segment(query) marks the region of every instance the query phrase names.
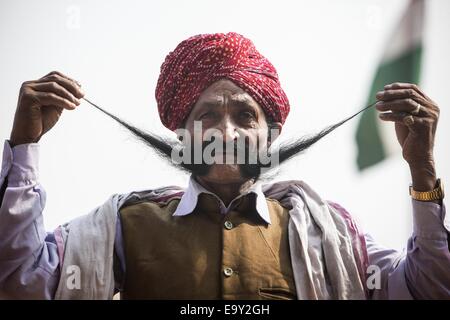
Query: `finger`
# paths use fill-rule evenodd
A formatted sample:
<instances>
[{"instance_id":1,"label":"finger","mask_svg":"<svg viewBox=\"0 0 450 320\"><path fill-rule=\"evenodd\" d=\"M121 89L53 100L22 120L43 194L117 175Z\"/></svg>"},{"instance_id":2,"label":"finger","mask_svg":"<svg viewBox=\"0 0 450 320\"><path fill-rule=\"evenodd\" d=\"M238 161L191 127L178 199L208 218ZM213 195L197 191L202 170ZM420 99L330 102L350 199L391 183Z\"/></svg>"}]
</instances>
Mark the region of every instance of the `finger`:
<instances>
[{"instance_id":1,"label":"finger","mask_svg":"<svg viewBox=\"0 0 450 320\"><path fill-rule=\"evenodd\" d=\"M72 81L59 75L60 74L53 73L53 74L46 75L48 76L42 78L37 81L38 83L51 82L55 82L57 83L66 89L77 98L79 99L83 97L84 96L84 92L82 90L79 85Z\"/></svg>"},{"instance_id":2,"label":"finger","mask_svg":"<svg viewBox=\"0 0 450 320\"><path fill-rule=\"evenodd\" d=\"M49 73L43 77L41 78L44 78L48 76L53 75L53 74L58 75L70 81L74 82L80 86L81 88L81 84L79 82L72 78L58 71L53 71Z\"/></svg>"},{"instance_id":3,"label":"finger","mask_svg":"<svg viewBox=\"0 0 450 320\"><path fill-rule=\"evenodd\" d=\"M422 105L428 105L429 103L428 101L413 89L392 89L388 90L384 90L377 93L376 96L377 100L385 101L389 101L397 99L400 99L411 98L415 100Z\"/></svg>"},{"instance_id":4,"label":"finger","mask_svg":"<svg viewBox=\"0 0 450 320\"><path fill-rule=\"evenodd\" d=\"M412 89L416 91L425 98L428 99L428 98L424 92L422 91L418 85L412 83L408 83L397 82L390 84L389 84L385 86L384 87L385 90L396 89Z\"/></svg>"},{"instance_id":5,"label":"finger","mask_svg":"<svg viewBox=\"0 0 450 320\"><path fill-rule=\"evenodd\" d=\"M50 92L54 93L59 96L68 100L77 105L81 104L80 103L80 102L75 96L62 86L56 82L45 82L43 83L35 83L30 85L30 87L36 91L43 92Z\"/></svg>"},{"instance_id":6,"label":"finger","mask_svg":"<svg viewBox=\"0 0 450 320\"><path fill-rule=\"evenodd\" d=\"M412 114L416 111L419 104L416 100L409 98L404 99L399 99L388 101L378 101L376 104L376 109L382 112L388 111L397 112L406 112ZM427 116L430 114L427 108L421 106L419 113L413 115L420 116Z\"/></svg>"},{"instance_id":7,"label":"finger","mask_svg":"<svg viewBox=\"0 0 450 320\"><path fill-rule=\"evenodd\" d=\"M425 119L424 118L416 117L404 112L393 113L387 112L388 113L383 113L379 114L379 118L384 121L388 121L404 125L408 127L412 130L415 131L418 126L420 126Z\"/></svg>"},{"instance_id":8,"label":"finger","mask_svg":"<svg viewBox=\"0 0 450 320\"><path fill-rule=\"evenodd\" d=\"M73 103L67 99L61 97L54 93L50 92L44 92L34 91L34 94L31 96L41 104L39 105L46 106L54 106L63 108L69 110L74 110L77 106Z\"/></svg>"},{"instance_id":9,"label":"finger","mask_svg":"<svg viewBox=\"0 0 450 320\"><path fill-rule=\"evenodd\" d=\"M405 112L385 112L379 114L379 118L386 121L391 121L395 122L399 121L403 121L403 120L406 116L410 116L411 115Z\"/></svg>"}]
</instances>

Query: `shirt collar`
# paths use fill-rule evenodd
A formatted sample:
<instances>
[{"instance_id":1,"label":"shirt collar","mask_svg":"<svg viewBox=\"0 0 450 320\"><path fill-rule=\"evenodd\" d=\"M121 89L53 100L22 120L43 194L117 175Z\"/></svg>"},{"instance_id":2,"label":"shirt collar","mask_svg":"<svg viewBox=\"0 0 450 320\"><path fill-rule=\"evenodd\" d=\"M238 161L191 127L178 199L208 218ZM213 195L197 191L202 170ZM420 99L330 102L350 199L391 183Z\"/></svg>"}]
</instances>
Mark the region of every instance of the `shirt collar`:
<instances>
[{"instance_id":1,"label":"shirt collar","mask_svg":"<svg viewBox=\"0 0 450 320\"><path fill-rule=\"evenodd\" d=\"M220 206L220 210L222 214L226 214L232 207L235 201L241 197L251 193L254 193L256 196L256 210L260 217L269 224L271 223L269 211L266 201L264 193L262 192L261 183L257 182L250 187L247 193L240 195L231 201L230 205L227 208L222 201L218 196L211 192L206 189L196 181L192 174L189 180L188 187L181 198L177 208L173 214L173 216L184 216L192 213L197 205L199 194L206 193L216 197L219 202Z\"/></svg>"}]
</instances>

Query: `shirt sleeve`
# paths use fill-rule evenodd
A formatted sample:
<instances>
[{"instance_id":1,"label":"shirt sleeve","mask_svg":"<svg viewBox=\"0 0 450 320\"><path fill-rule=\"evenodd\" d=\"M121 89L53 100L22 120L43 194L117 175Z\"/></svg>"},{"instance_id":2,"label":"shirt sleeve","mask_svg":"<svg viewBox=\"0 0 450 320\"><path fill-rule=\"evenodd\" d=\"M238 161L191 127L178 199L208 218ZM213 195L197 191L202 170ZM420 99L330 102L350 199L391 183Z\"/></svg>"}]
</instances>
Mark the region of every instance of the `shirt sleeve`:
<instances>
[{"instance_id":1,"label":"shirt sleeve","mask_svg":"<svg viewBox=\"0 0 450 320\"><path fill-rule=\"evenodd\" d=\"M0 178L0 299L53 299L59 280L59 260L57 247L54 234L45 232L42 214L45 205L46 193L38 181L38 171L39 145L35 143L19 145L11 148L8 141L5 141L4 146L2 166Z\"/></svg>"},{"instance_id":2,"label":"shirt sleeve","mask_svg":"<svg viewBox=\"0 0 450 320\"><path fill-rule=\"evenodd\" d=\"M366 234L365 237L369 261L369 268L367 284L371 292L373 299L450 299L450 260L449 237L450 226L444 204L440 205L432 202L424 202L412 200L413 216L413 233L408 240L406 250L400 252L383 247L376 243L371 236Z\"/></svg>"}]
</instances>

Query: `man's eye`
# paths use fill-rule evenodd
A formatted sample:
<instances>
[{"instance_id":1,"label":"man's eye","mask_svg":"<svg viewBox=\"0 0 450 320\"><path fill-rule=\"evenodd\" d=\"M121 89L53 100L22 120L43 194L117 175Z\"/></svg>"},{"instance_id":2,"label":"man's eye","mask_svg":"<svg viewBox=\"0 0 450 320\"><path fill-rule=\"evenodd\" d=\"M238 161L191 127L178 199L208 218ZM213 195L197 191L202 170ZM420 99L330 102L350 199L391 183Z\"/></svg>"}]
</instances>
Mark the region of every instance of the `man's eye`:
<instances>
[{"instance_id":1,"label":"man's eye","mask_svg":"<svg viewBox=\"0 0 450 320\"><path fill-rule=\"evenodd\" d=\"M255 119L255 117L253 113L246 111L247 112L242 112L241 115L242 118L246 120L251 120Z\"/></svg>"},{"instance_id":2,"label":"man's eye","mask_svg":"<svg viewBox=\"0 0 450 320\"><path fill-rule=\"evenodd\" d=\"M208 112L201 114L199 118L200 119L205 119L210 118L214 116L212 112Z\"/></svg>"}]
</instances>

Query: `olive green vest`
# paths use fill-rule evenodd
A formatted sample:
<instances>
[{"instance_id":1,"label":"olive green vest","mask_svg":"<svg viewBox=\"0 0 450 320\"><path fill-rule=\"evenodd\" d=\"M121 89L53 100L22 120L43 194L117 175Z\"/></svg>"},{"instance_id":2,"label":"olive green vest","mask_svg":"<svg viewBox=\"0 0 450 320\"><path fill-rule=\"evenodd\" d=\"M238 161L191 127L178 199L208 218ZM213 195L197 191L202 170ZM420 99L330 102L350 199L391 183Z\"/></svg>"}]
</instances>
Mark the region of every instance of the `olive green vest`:
<instances>
[{"instance_id":1,"label":"olive green vest","mask_svg":"<svg viewBox=\"0 0 450 320\"><path fill-rule=\"evenodd\" d=\"M220 213L218 200L209 194L200 194L195 210L191 214L184 216L173 216L180 198L172 199L165 203L145 202L126 207L120 210L126 263L126 272L123 299L296 299L295 287L289 251L288 234L289 212L274 200L266 199L270 214L271 224L267 224L255 211L255 198L253 194L242 197L239 204L231 211L225 215Z\"/></svg>"}]
</instances>

